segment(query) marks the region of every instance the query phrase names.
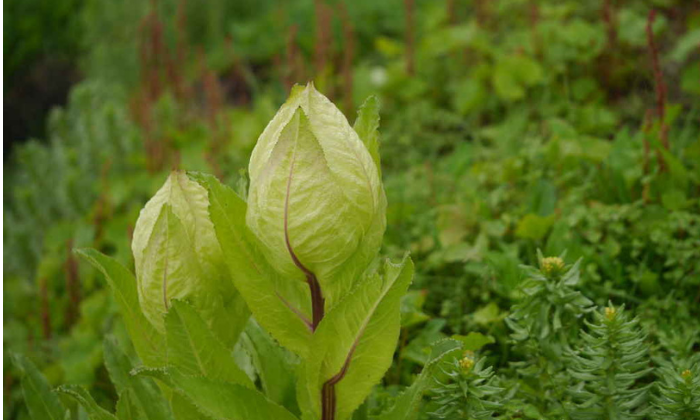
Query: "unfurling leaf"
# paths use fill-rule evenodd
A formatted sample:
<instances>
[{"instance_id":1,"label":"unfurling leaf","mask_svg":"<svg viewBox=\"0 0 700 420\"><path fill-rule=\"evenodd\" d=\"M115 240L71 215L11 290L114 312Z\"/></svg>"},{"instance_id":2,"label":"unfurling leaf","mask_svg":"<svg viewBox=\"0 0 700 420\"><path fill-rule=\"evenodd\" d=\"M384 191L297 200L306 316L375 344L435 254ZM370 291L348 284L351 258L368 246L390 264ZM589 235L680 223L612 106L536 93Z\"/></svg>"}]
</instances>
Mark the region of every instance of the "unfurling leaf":
<instances>
[{"instance_id":1,"label":"unfurling leaf","mask_svg":"<svg viewBox=\"0 0 700 420\"><path fill-rule=\"evenodd\" d=\"M172 172L163 186L142 210L135 227L132 244L140 302L145 316L161 333L165 331L163 317L168 310L170 299L188 300L227 346L232 347L244 325L249 314L243 301L231 281L209 214L209 203L207 190L181 172ZM240 320L232 325L228 319Z\"/></svg>"},{"instance_id":2,"label":"unfurling leaf","mask_svg":"<svg viewBox=\"0 0 700 420\"><path fill-rule=\"evenodd\" d=\"M339 110L311 85L304 88L296 87L260 137L252 154L249 167L250 183L246 221L251 230L264 244L263 252L270 262L285 278L303 281L311 273L315 274L330 308L357 281L378 252L386 224L385 219L386 201L377 166L370 152Z\"/></svg>"}]
</instances>

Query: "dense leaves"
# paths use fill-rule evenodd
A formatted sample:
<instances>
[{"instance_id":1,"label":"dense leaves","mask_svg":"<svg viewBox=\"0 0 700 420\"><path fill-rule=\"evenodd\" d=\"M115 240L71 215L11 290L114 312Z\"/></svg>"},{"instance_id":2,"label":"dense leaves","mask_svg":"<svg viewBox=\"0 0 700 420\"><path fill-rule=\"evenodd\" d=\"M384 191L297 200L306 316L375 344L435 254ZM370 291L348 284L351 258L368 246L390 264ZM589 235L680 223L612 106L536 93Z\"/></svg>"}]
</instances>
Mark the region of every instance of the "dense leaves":
<instances>
[{"instance_id":1,"label":"dense leaves","mask_svg":"<svg viewBox=\"0 0 700 420\"><path fill-rule=\"evenodd\" d=\"M5 163L4 286L5 418L209 420L219 418L321 418L322 395L335 395L338 418L371 419L488 418L517 419L697 419L700 408L700 195L698 8L693 2L392 0L207 2L70 0L30 8L11 5L11 73L29 80L45 73L20 69L42 46L42 55L68 50L82 74L64 108L51 112L45 138L14 147ZM317 269L325 294L323 321L313 322L320 302L311 298L307 275L290 256L279 211L290 198L290 242L304 267ZM291 86L310 81L338 107L307 88ZM139 211L164 183L167 187L139 218ZM400 269L383 260L399 261L409 249L412 257ZM264 145L251 153L262 132ZM291 178L291 185L265 182Z\"/></svg>"}]
</instances>

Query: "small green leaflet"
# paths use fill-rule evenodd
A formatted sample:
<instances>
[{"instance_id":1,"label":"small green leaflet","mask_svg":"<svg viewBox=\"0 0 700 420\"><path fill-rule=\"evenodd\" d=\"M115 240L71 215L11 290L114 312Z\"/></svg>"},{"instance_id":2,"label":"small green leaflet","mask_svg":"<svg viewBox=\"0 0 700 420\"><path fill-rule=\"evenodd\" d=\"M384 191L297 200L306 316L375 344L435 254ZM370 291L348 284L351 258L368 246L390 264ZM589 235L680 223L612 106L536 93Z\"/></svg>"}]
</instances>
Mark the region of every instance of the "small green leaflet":
<instances>
[{"instance_id":1,"label":"small green leaflet","mask_svg":"<svg viewBox=\"0 0 700 420\"><path fill-rule=\"evenodd\" d=\"M354 124L354 129L367 148L379 172L381 178L381 169L379 149L379 131L378 133L380 119L379 112L379 105L377 97L373 95L368 97L359 109L357 118Z\"/></svg>"}]
</instances>

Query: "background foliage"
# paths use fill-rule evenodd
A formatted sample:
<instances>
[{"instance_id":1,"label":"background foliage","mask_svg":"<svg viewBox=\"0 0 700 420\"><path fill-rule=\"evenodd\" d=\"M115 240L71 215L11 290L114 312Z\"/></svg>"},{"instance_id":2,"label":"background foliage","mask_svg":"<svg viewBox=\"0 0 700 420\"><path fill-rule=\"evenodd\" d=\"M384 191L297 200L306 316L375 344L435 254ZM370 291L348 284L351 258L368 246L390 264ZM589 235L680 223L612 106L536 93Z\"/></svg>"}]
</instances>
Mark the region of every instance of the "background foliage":
<instances>
[{"instance_id":1,"label":"background foliage","mask_svg":"<svg viewBox=\"0 0 700 420\"><path fill-rule=\"evenodd\" d=\"M697 418L700 407L700 148L700 8L696 2L677 0L615 1L483 0L295 1L142 1L65 0L48 2L9 1L5 3L5 107L16 110L17 135L39 137L5 149L4 222L4 415L6 419L43 418L27 411L22 390L30 382L47 389L66 383L84 386L99 406L113 411L118 396L139 388L147 395L156 392L150 379L123 379L118 372L131 370L129 341L102 276L71 253L72 248L92 246L131 266L130 233L139 210L174 167L210 172L239 191L246 191L245 165L255 141L293 84L312 80L354 120L356 107L374 93L380 101L382 166L389 204L384 254L395 257L410 248L416 265L416 280L402 304L402 332L392 368L356 415L359 419L388 412L394 401L428 389L428 396L416 402L419 418ZM250 330L240 357L258 365L256 349L270 344ZM448 364L435 363L447 336L478 355L452 353ZM52 109L44 121L42 98L54 100L61 85L72 86L63 106ZM287 407L296 404L292 393L281 391L277 398ZM565 252L560 270L542 261ZM61 400L82 391L64 388ZM73 418L85 418L86 412L74 409Z\"/></svg>"}]
</instances>

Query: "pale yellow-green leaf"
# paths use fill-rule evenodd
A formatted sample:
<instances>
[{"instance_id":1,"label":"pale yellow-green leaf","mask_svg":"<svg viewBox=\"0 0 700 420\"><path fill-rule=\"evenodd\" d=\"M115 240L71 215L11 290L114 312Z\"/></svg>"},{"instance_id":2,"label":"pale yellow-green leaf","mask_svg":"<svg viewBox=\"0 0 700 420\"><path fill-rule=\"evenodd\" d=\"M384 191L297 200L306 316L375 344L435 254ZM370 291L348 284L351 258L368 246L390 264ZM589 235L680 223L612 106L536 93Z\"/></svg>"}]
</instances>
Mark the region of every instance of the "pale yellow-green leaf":
<instances>
[{"instance_id":1,"label":"pale yellow-green leaf","mask_svg":"<svg viewBox=\"0 0 700 420\"><path fill-rule=\"evenodd\" d=\"M248 199L247 224L264 245L263 252L270 262L286 278L304 281L306 270L314 273L320 283L329 306L333 305L358 279L377 253L385 227L385 200L377 166L370 152L339 110L310 84L305 88L296 88L260 137L251 157L249 168L251 182ZM353 263L346 263L353 256Z\"/></svg>"},{"instance_id":2,"label":"pale yellow-green leaf","mask_svg":"<svg viewBox=\"0 0 700 420\"><path fill-rule=\"evenodd\" d=\"M146 205L137 220L132 243L140 301L144 313L148 319L159 331L163 333L163 316L167 311L169 298L185 299L194 304L200 314L227 346L232 347L244 325L249 313L242 299L231 281L209 213L208 193L204 187L189 179L185 173L176 171L171 173L164 185ZM243 322L231 322L231 319L243 319Z\"/></svg>"}]
</instances>

